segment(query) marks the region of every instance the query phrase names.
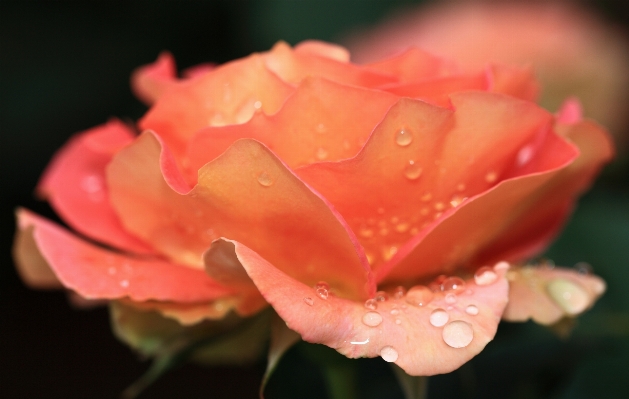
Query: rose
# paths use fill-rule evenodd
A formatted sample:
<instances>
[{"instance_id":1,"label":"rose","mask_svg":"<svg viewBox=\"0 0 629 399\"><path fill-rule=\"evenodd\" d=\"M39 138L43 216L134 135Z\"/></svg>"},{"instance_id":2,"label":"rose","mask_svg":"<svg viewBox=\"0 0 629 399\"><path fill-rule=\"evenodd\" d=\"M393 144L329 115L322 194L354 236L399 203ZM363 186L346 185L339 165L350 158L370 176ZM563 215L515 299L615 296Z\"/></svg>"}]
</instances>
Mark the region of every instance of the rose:
<instances>
[{"instance_id":1,"label":"rose","mask_svg":"<svg viewBox=\"0 0 629 399\"><path fill-rule=\"evenodd\" d=\"M346 41L355 62L369 62L403 50L410 46L417 46L430 52L455 59L465 67L478 68L490 60L523 65L533 65L544 88L540 102L547 109L555 111L567 96L576 96L582 101L586 114L604 124L612 133L619 147L625 149L628 143L626 131L627 121L623 109L628 100L629 80L625 71L629 68L628 44L625 35L616 28L593 13L567 2L470 2L438 3L409 10L390 16L380 26L354 34Z\"/></svg>"},{"instance_id":2,"label":"rose","mask_svg":"<svg viewBox=\"0 0 629 399\"><path fill-rule=\"evenodd\" d=\"M352 65L344 48L318 42L304 42L293 49L281 42L271 50L220 66L197 68L184 79L176 79L172 58L167 54L133 74L134 91L152 107L138 124L142 134L116 120L75 136L56 156L40 182L39 191L69 225L89 241L27 211L20 209L14 258L25 281L34 286L64 287L84 298L112 301L116 331L125 341L152 355L163 336L196 338L242 324L226 313L250 316L269 306L305 341L326 344L349 357L381 357L415 376L450 372L478 353L493 337L501 317L511 320L534 319L546 324L584 311L605 289L601 279L560 268L514 266L543 249L562 226L576 199L613 151L603 130L580 116L577 104L569 101L556 117L532 103L538 88L528 69L492 65L475 72L461 72L451 63L414 49L387 60L363 66ZM278 331L271 344L271 366L293 340Z\"/></svg>"}]
</instances>

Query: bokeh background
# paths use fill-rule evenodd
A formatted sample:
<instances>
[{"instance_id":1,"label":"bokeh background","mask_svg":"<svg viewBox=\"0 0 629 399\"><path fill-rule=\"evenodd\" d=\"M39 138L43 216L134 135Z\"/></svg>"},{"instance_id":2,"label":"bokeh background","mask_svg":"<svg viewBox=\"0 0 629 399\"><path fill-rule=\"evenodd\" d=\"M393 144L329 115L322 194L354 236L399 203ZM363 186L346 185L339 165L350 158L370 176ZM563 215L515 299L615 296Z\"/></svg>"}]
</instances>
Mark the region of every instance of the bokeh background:
<instances>
[{"instance_id":1,"label":"bokeh background","mask_svg":"<svg viewBox=\"0 0 629 399\"><path fill-rule=\"evenodd\" d=\"M2 197L0 249L0 394L4 398L115 398L151 364L140 358L111 335L106 308L78 310L69 305L64 293L31 291L16 276L10 254L14 225L13 210L20 205L55 219L48 205L35 199L32 190L53 153L74 133L105 122L111 115L135 121L146 108L132 96L127 82L134 67L153 61L161 50L171 50L181 68L208 61L219 63L268 49L280 38L292 44L312 38L337 42L357 29L366 29L402 7L421 3L409 0L360 0L102 1L0 1L0 193ZM496 339L478 357L454 373L430 378L429 398L626 398L629 394L629 169L627 159L623 155L582 199L576 214L546 255L562 266L587 261L608 283L608 291L592 310L578 320L570 336L529 323L501 324ZM403 398L390 369L380 358L347 362L332 351L300 344L289 352L268 387L267 398L326 398L326 376L319 365L355 380L359 398ZM255 398L265 364L261 361L246 367L204 367L188 364L162 377L139 398ZM608 24L628 29L629 14L625 0L582 1ZM629 105L625 103L624 116L629 115Z\"/></svg>"}]
</instances>

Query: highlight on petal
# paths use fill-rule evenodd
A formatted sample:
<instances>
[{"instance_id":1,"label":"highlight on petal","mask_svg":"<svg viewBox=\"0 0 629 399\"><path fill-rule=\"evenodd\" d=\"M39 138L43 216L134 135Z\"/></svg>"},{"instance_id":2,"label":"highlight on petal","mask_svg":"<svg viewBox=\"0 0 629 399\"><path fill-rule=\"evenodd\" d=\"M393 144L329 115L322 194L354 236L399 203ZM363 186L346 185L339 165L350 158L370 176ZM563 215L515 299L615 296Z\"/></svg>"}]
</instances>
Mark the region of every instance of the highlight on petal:
<instances>
[{"instance_id":1,"label":"highlight on petal","mask_svg":"<svg viewBox=\"0 0 629 399\"><path fill-rule=\"evenodd\" d=\"M440 273L466 264L467 258L478 248L472 247L477 236L491 231L484 220L474 212L469 212L469 220L451 223L438 234L440 238L417 247L433 229L461 210L474 196L484 193L502 180L506 173L523 173L529 169L510 171L519 151L547 130L552 116L533 104L508 97L489 93L469 92L453 94L454 111L432 106L420 101L401 99L388 113L374 131L364 148L355 158L339 162L314 164L298 169L297 174L332 203L356 232L379 279L384 279L391 270L397 280L406 281ZM482 212L489 213L504 212L495 223L506 223L508 216L524 197L514 196L512 208L494 204ZM570 156L577 156L571 145L563 143L553 155L554 163L534 167L552 168L565 162L565 151Z\"/></svg>"},{"instance_id":2,"label":"highlight on petal","mask_svg":"<svg viewBox=\"0 0 629 399\"><path fill-rule=\"evenodd\" d=\"M552 324L564 317L574 317L591 307L598 298L604 293L606 286L604 281L598 276L580 273L576 270L540 265L528 265L523 267L511 269L507 275L510 287L508 304L502 318L508 321L524 321L531 319L541 324Z\"/></svg>"},{"instance_id":3,"label":"highlight on petal","mask_svg":"<svg viewBox=\"0 0 629 399\"><path fill-rule=\"evenodd\" d=\"M305 341L324 344L351 358L380 356L386 361L395 363L411 375L432 375L452 371L479 353L494 336L504 308L507 302L508 284L505 276L506 268L501 266L490 269L494 277L476 284L473 279L466 282L457 278L456 284L450 284L447 291L432 292L429 288L420 286L412 287L405 295L380 293L381 300L375 299L368 303L358 302L332 296L322 297L312 288L286 275L250 249L240 244L236 244L236 253L243 266L262 294L287 324L288 328L297 331Z\"/></svg>"},{"instance_id":4,"label":"highlight on petal","mask_svg":"<svg viewBox=\"0 0 629 399\"><path fill-rule=\"evenodd\" d=\"M126 228L154 245L170 258L193 267L202 268L202 255L216 238L224 237L245 243L292 277L312 285L324 279L343 297L366 298L374 286L364 284L372 280L364 255L353 234L329 203L301 181L263 145L253 140L239 140L224 153L199 171L198 183L190 192L182 185L168 184L181 181L181 177L168 161L167 151L153 133L145 133L130 146L120 151L108 167L108 182L111 187L111 200Z\"/></svg>"},{"instance_id":5,"label":"highlight on petal","mask_svg":"<svg viewBox=\"0 0 629 399\"><path fill-rule=\"evenodd\" d=\"M353 157L360 151L373 129L397 99L395 96L378 91L342 85L318 78L306 78L301 83L293 95L288 98L282 109L272 116L257 114L248 122L243 125L205 128L192 138L189 146L188 157L191 171L195 172L206 163L214 159L240 138L251 138L262 142L292 169L300 166L323 161L335 161Z\"/></svg>"},{"instance_id":6,"label":"highlight on petal","mask_svg":"<svg viewBox=\"0 0 629 399\"><path fill-rule=\"evenodd\" d=\"M37 190L39 195L48 200L57 213L74 229L96 240L123 250L139 253L149 253L153 252L149 246L127 232L122 226L117 216L108 201L108 188L105 179L105 167L117 151L132 142L134 135L131 129L118 120L112 119L107 123L74 136L55 156L40 181Z\"/></svg>"},{"instance_id":7,"label":"highlight on petal","mask_svg":"<svg viewBox=\"0 0 629 399\"><path fill-rule=\"evenodd\" d=\"M63 286L88 299L115 299L127 297L136 301L156 300L188 303L209 302L219 298L235 294L231 290L218 284L203 272L160 260L130 257L112 252L81 240L55 224L25 210L19 210L18 215L18 227L21 232L18 236L30 233L31 238L36 245L37 255L19 257L17 261L24 269L41 267L41 259L45 260L53 273Z\"/></svg>"},{"instance_id":8,"label":"highlight on petal","mask_svg":"<svg viewBox=\"0 0 629 399\"><path fill-rule=\"evenodd\" d=\"M169 52L162 52L154 63L137 68L133 73L131 79L131 87L136 97L147 105L153 104L163 93L174 85L177 81L177 73L174 58Z\"/></svg>"},{"instance_id":9,"label":"highlight on petal","mask_svg":"<svg viewBox=\"0 0 629 399\"><path fill-rule=\"evenodd\" d=\"M225 64L215 68L212 72L187 82L183 82L170 90L158 99L153 106L138 123L142 129L150 129L156 131L170 147L177 159L185 153L188 140L200 129L209 126L218 126L245 123L257 112L274 115L294 89L268 70L260 55L255 54L250 57Z\"/></svg>"}]
</instances>

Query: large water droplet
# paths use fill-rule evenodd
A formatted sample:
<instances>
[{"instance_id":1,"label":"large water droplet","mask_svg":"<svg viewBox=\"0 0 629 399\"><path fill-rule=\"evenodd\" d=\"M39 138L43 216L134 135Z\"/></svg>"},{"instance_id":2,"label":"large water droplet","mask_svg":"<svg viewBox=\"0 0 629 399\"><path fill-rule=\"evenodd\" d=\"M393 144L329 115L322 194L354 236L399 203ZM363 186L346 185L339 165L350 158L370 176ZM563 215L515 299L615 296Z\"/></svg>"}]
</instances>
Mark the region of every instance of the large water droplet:
<instances>
[{"instance_id":1,"label":"large water droplet","mask_svg":"<svg viewBox=\"0 0 629 399\"><path fill-rule=\"evenodd\" d=\"M474 336L474 332L472 326L468 323L464 321L460 320L455 320L445 326L442 332L442 336L446 344L453 348L463 348L469 345L472 341Z\"/></svg>"},{"instance_id":2,"label":"large water droplet","mask_svg":"<svg viewBox=\"0 0 629 399\"><path fill-rule=\"evenodd\" d=\"M326 300L329 296L329 285L324 281L319 281L315 286L315 291L320 298Z\"/></svg>"},{"instance_id":3,"label":"large water droplet","mask_svg":"<svg viewBox=\"0 0 629 399\"><path fill-rule=\"evenodd\" d=\"M477 315L479 312L479 310L477 306L473 305L468 305L465 310L467 314L472 315Z\"/></svg>"},{"instance_id":4,"label":"large water droplet","mask_svg":"<svg viewBox=\"0 0 629 399\"><path fill-rule=\"evenodd\" d=\"M312 306L313 306L314 302L314 300L310 297L304 297L303 300L307 305Z\"/></svg>"},{"instance_id":5,"label":"large water droplet","mask_svg":"<svg viewBox=\"0 0 629 399\"><path fill-rule=\"evenodd\" d=\"M364 303L364 307L371 310L376 310L378 305L376 300L372 298L373 299L369 299Z\"/></svg>"},{"instance_id":6,"label":"large water droplet","mask_svg":"<svg viewBox=\"0 0 629 399\"><path fill-rule=\"evenodd\" d=\"M580 313L588 307L590 303L590 298L585 289L575 282L563 278L559 278L550 281L547 285L547 290L550 296L554 301L558 305L569 315L575 315Z\"/></svg>"},{"instance_id":7,"label":"large water droplet","mask_svg":"<svg viewBox=\"0 0 629 399\"><path fill-rule=\"evenodd\" d=\"M441 284L442 288L442 291L446 292L451 291L458 291L462 290L465 285L465 284L464 280L456 276L446 278Z\"/></svg>"},{"instance_id":8,"label":"large water droplet","mask_svg":"<svg viewBox=\"0 0 629 399\"><path fill-rule=\"evenodd\" d=\"M386 346L381 349L380 354L380 355L384 361L389 362L395 362L398 358L398 352L393 347L389 346Z\"/></svg>"},{"instance_id":9,"label":"large water droplet","mask_svg":"<svg viewBox=\"0 0 629 399\"><path fill-rule=\"evenodd\" d=\"M368 312L364 314L362 318L362 322L366 325L370 327L375 327L381 324L383 320L382 316L379 313L375 312Z\"/></svg>"},{"instance_id":10,"label":"large water droplet","mask_svg":"<svg viewBox=\"0 0 629 399\"><path fill-rule=\"evenodd\" d=\"M404 176L410 180L414 180L418 179L421 175L423 170L422 169L415 161L411 160L410 160L406 166L404 170Z\"/></svg>"},{"instance_id":11,"label":"large water droplet","mask_svg":"<svg viewBox=\"0 0 629 399\"><path fill-rule=\"evenodd\" d=\"M257 180L259 184L265 187L269 187L273 185L274 181L270 175L265 171L263 171L258 175Z\"/></svg>"},{"instance_id":12,"label":"large water droplet","mask_svg":"<svg viewBox=\"0 0 629 399\"><path fill-rule=\"evenodd\" d=\"M496 281L498 276L492 268L487 266L485 266L476 270L474 277L475 283L480 286L490 285Z\"/></svg>"},{"instance_id":13,"label":"large water droplet","mask_svg":"<svg viewBox=\"0 0 629 399\"><path fill-rule=\"evenodd\" d=\"M399 146L403 146L404 147L410 145L413 139L411 132L407 129L401 129L396 132L395 137L395 141Z\"/></svg>"},{"instance_id":14,"label":"large water droplet","mask_svg":"<svg viewBox=\"0 0 629 399\"><path fill-rule=\"evenodd\" d=\"M449 315L444 309L438 308L433 311L430 316L429 321L430 319L430 324L436 327L440 327L445 325L448 321L449 319Z\"/></svg>"},{"instance_id":15,"label":"large water droplet","mask_svg":"<svg viewBox=\"0 0 629 399\"><path fill-rule=\"evenodd\" d=\"M434 293L427 287L420 285L410 288L405 297L406 302L412 305L421 307L426 305L434 298Z\"/></svg>"},{"instance_id":16,"label":"large water droplet","mask_svg":"<svg viewBox=\"0 0 629 399\"><path fill-rule=\"evenodd\" d=\"M376 291L375 297L376 301L381 302L387 301L389 297L387 293L384 291L378 291L377 293Z\"/></svg>"}]
</instances>

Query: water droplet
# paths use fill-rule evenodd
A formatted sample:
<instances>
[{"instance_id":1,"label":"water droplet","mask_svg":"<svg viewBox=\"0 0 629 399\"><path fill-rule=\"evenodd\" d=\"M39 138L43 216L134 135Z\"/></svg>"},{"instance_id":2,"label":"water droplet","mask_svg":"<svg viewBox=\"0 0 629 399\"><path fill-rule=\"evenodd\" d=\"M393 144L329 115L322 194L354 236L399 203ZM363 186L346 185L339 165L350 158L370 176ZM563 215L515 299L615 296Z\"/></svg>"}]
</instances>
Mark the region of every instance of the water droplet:
<instances>
[{"instance_id":1,"label":"water droplet","mask_svg":"<svg viewBox=\"0 0 629 399\"><path fill-rule=\"evenodd\" d=\"M435 213L434 217L433 217L435 220L439 218L443 215L443 212L439 212Z\"/></svg>"},{"instance_id":2,"label":"water droplet","mask_svg":"<svg viewBox=\"0 0 629 399\"><path fill-rule=\"evenodd\" d=\"M94 193L98 192L103 189L103 181L99 176L95 175L88 175L81 180L81 186L83 190L89 193Z\"/></svg>"},{"instance_id":3,"label":"water droplet","mask_svg":"<svg viewBox=\"0 0 629 399\"><path fill-rule=\"evenodd\" d=\"M316 132L322 134L326 132L327 130L326 126L322 123L320 123L315 127Z\"/></svg>"},{"instance_id":4,"label":"water droplet","mask_svg":"<svg viewBox=\"0 0 629 399\"><path fill-rule=\"evenodd\" d=\"M449 320L449 316L447 312L443 309L439 308L433 311L430 316L430 324L436 327L441 327L445 325L448 321Z\"/></svg>"},{"instance_id":5,"label":"water droplet","mask_svg":"<svg viewBox=\"0 0 629 399\"><path fill-rule=\"evenodd\" d=\"M453 304L456 303L457 299L456 294L452 293L447 293L445 297L445 302L449 304Z\"/></svg>"},{"instance_id":6,"label":"water droplet","mask_svg":"<svg viewBox=\"0 0 629 399\"><path fill-rule=\"evenodd\" d=\"M393 295L395 299L399 299L403 298L406 293L406 291L404 287L402 286L398 286L394 289L393 294Z\"/></svg>"},{"instance_id":7,"label":"water droplet","mask_svg":"<svg viewBox=\"0 0 629 399\"><path fill-rule=\"evenodd\" d=\"M421 201L426 202L430 201L432 198L432 194L428 192L426 193L424 193L420 198Z\"/></svg>"},{"instance_id":8,"label":"water droplet","mask_svg":"<svg viewBox=\"0 0 629 399\"><path fill-rule=\"evenodd\" d=\"M477 315L479 312L479 310L477 306L473 305L468 305L465 310L467 314L472 315Z\"/></svg>"},{"instance_id":9,"label":"water droplet","mask_svg":"<svg viewBox=\"0 0 629 399\"><path fill-rule=\"evenodd\" d=\"M452 207L456 207L460 205L461 203L467 199L467 197L459 196L460 195L457 195L453 196L450 202L450 203Z\"/></svg>"},{"instance_id":10,"label":"water droplet","mask_svg":"<svg viewBox=\"0 0 629 399\"><path fill-rule=\"evenodd\" d=\"M498 277L494 270L491 267L485 266L476 270L474 277L475 283L480 286L490 285L496 281Z\"/></svg>"},{"instance_id":11,"label":"water droplet","mask_svg":"<svg viewBox=\"0 0 629 399\"><path fill-rule=\"evenodd\" d=\"M257 180L259 184L265 187L270 187L275 182L267 172L263 171L258 175Z\"/></svg>"},{"instance_id":12,"label":"water droplet","mask_svg":"<svg viewBox=\"0 0 629 399\"><path fill-rule=\"evenodd\" d=\"M570 315L575 315L580 313L588 307L590 303L590 298L586 290L575 282L563 278L559 278L550 281L547 285L546 289L550 296L559 307L561 307L564 312Z\"/></svg>"},{"instance_id":13,"label":"water droplet","mask_svg":"<svg viewBox=\"0 0 629 399\"><path fill-rule=\"evenodd\" d=\"M523 147L522 147L518 153L517 156L517 162L518 166L523 166L527 164L531 159L533 155L533 148L531 145L527 145Z\"/></svg>"},{"instance_id":14,"label":"water droplet","mask_svg":"<svg viewBox=\"0 0 629 399\"><path fill-rule=\"evenodd\" d=\"M372 265L374 264L375 260L376 260L374 255L370 253L365 253L365 255L369 264Z\"/></svg>"},{"instance_id":15,"label":"water droplet","mask_svg":"<svg viewBox=\"0 0 629 399\"><path fill-rule=\"evenodd\" d=\"M129 286L129 281L127 280L124 280L120 281L120 286L124 288L130 287Z\"/></svg>"},{"instance_id":16,"label":"water droplet","mask_svg":"<svg viewBox=\"0 0 629 399\"><path fill-rule=\"evenodd\" d=\"M113 275L116 274L117 270L116 268L112 266L113 267L109 267L108 270L107 269L109 275Z\"/></svg>"},{"instance_id":17,"label":"water droplet","mask_svg":"<svg viewBox=\"0 0 629 399\"><path fill-rule=\"evenodd\" d=\"M254 102L253 106L256 111L257 111L261 110L262 106L262 105L261 101L258 100Z\"/></svg>"},{"instance_id":18,"label":"water droplet","mask_svg":"<svg viewBox=\"0 0 629 399\"><path fill-rule=\"evenodd\" d=\"M415 227L413 227L409 232L410 234L414 236L418 234L419 233L419 229Z\"/></svg>"},{"instance_id":19,"label":"water droplet","mask_svg":"<svg viewBox=\"0 0 629 399\"><path fill-rule=\"evenodd\" d=\"M435 210L440 211L444 210L445 208L445 206L443 202L436 202L434 206Z\"/></svg>"},{"instance_id":20,"label":"water droplet","mask_svg":"<svg viewBox=\"0 0 629 399\"><path fill-rule=\"evenodd\" d=\"M399 325L403 322L399 319L397 318L396 317L395 322L398 326Z\"/></svg>"},{"instance_id":21,"label":"water droplet","mask_svg":"<svg viewBox=\"0 0 629 399\"><path fill-rule=\"evenodd\" d=\"M312 306L313 306L314 302L314 300L310 297L304 297L303 300L307 305Z\"/></svg>"},{"instance_id":22,"label":"water droplet","mask_svg":"<svg viewBox=\"0 0 629 399\"><path fill-rule=\"evenodd\" d=\"M320 281L315 285L315 289L319 289L320 288L324 289L329 290L330 288L328 283L324 281Z\"/></svg>"},{"instance_id":23,"label":"water droplet","mask_svg":"<svg viewBox=\"0 0 629 399\"><path fill-rule=\"evenodd\" d=\"M421 307L426 305L434 298L434 293L427 287L421 285L417 285L409 289L405 297L406 302L412 305Z\"/></svg>"},{"instance_id":24,"label":"water droplet","mask_svg":"<svg viewBox=\"0 0 629 399\"><path fill-rule=\"evenodd\" d=\"M494 265L494 270L497 271L505 271L509 269L510 268L510 264L508 262L504 261L500 261Z\"/></svg>"},{"instance_id":25,"label":"water droplet","mask_svg":"<svg viewBox=\"0 0 629 399\"><path fill-rule=\"evenodd\" d=\"M381 302L387 301L388 299L388 294L384 291L378 291L377 293L376 291L375 297L376 301Z\"/></svg>"},{"instance_id":26,"label":"water droplet","mask_svg":"<svg viewBox=\"0 0 629 399\"><path fill-rule=\"evenodd\" d=\"M316 153L316 158L319 160L324 160L327 158L328 154L328 152L322 147L318 149Z\"/></svg>"},{"instance_id":27,"label":"water droplet","mask_svg":"<svg viewBox=\"0 0 629 399\"><path fill-rule=\"evenodd\" d=\"M493 171L489 172L485 175L485 181L488 183L494 183L497 179L497 173Z\"/></svg>"},{"instance_id":28,"label":"water droplet","mask_svg":"<svg viewBox=\"0 0 629 399\"><path fill-rule=\"evenodd\" d=\"M380 355L384 361L389 362L395 362L398 358L398 353L393 347L389 346L386 346L381 349L380 354Z\"/></svg>"},{"instance_id":29,"label":"water droplet","mask_svg":"<svg viewBox=\"0 0 629 399\"><path fill-rule=\"evenodd\" d=\"M474 335L473 329L471 325L463 320L457 320L450 323L445 326L442 332L442 337L446 344L453 348L463 348L468 346L472 342Z\"/></svg>"},{"instance_id":30,"label":"water droplet","mask_svg":"<svg viewBox=\"0 0 629 399\"><path fill-rule=\"evenodd\" d=\"M411 132L407 129L399 129L395 134L395 142L400 146L404 147L410 145L413 139Z\"/></svg>"},{"instance_id":31,"label":"water droplet","mask_svg":"<svg viewBox=\"0 0 629 399\"><path fill-rule=\"evenodd\" d=\"M364 307L371 310L376 310L377 308L377 302L376 300L372 298L373 299L369 299L364 303Z\"/></svg>"},{"instance_id":32,"label":"water droplet","mask_svg":"<svg viewBox=\"0 0 629 399\"><path fill-rule=\"evenodd\" d=\"M390 313L392 315L397 315L399 314L399 310L395 308L391 310Z\"/></svg>"},{"instance_id":33,"label":"water droplet","mask_svg":"<svg viewBox=\"0 0 629 399\"><path fill-rule=\"evenodd\" d=\"M395 230L400 233L403 233L407 231L410 226L409 223L401 222L403 223L400 223L395 226Z\"/></svg>"},{"instance_id":34,"label":"water droplet","mask_svg":"<svg viewBox=\"0 0 629 399\"><path fill-rule=\"evenodd\" d=\"M379 313L375 312L368 312L364 314L362 318L362 322L366 325L370 327L375 327L381 324L383 320L382 316Z\"/></svg>"},{"instance_id":35,"label":"water droplet","mask_svg":"<svg viewBox=\"0 0 629 399\"><path fill-rule=\"evenodd\" d=\"M416 180L421 176L422 172L423 171L421 167L412 160L410 160L406 166L404 170L404 174L407 179L412 180Z\"/></svg>"},{"instance_id":36,"label":"water droplet","mask_svg":"<svg viewBox=\"0 0 629 399\"><path fill-rule=\"evenodd\" d=\"M329 291L323 288L317 288L316 291L316 293L320 298L325 300L326 299L329 297Z\"/></svg>"},{"instance_id":37,"label":"water droplet","mask_svg":"<svg viewBox=\"0 0 629 399\"><path fill-rule=\"evenodd\" d=\"M446 292L449 291L458 291L462 290L465 285L465 284L464 280L458 277L454 276L445 279L441 284L442 287L442 291Z\"/></svg>"},{"instance_id":38,"label":"water droplet","mask_svg":"<svg viewBox=\"0 0 629 399\"><path fill-rule=\"evenodd\" d=\"M459 191L464 191L466 187L466 185L462 183L459 183L456 188Z\"/></svg>"},{"instance_id":39,"label":"water droplet","mask_svg":"<svg viewBox=\"0 0 629 399\"><path fill-rule=\"evenodd\" d=\"M372 238L374 235L374 231L371 229L364 226L359 229L359 235L364 238Z\"/></svg>"},{"instance_id":40,"label":"water droplet","mask_svg":"<svg viewBox=\"0 0 629 399\"><path fill-rule=\"evenodd\" d=\"M421 209L420 212L421 215L426 216L430 213L430 210L427 208L425 207Z\"/></svg>"},{"instance_id":41,"label":"water droplet","mask_svg":"<svg viewBox=\"0 0 629 399\"><path fill-rule=\"evenodd\" d=\"M574 268L577 272L578 273L582 275L590 275L592 272L592 266L586 262L580 262L576 264L575 263Z\"/></svg>"},{"instance_id":42,"label":"water droplet","mask_svg":"<svg viewBox=\"0 0 629 399\"><path fill-rule=\"evenodd\" d=\"M398 250L397 246L389 246L384 248L383 249L382 254L383 258L385 261L389 261L397 252Z\"/></svg>"}]
</instances>

